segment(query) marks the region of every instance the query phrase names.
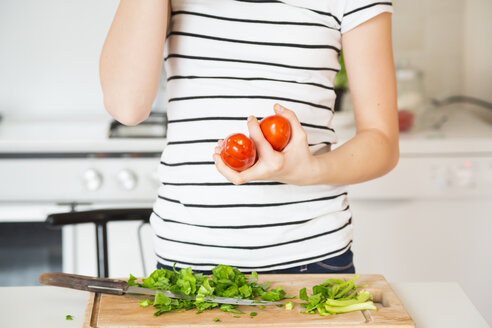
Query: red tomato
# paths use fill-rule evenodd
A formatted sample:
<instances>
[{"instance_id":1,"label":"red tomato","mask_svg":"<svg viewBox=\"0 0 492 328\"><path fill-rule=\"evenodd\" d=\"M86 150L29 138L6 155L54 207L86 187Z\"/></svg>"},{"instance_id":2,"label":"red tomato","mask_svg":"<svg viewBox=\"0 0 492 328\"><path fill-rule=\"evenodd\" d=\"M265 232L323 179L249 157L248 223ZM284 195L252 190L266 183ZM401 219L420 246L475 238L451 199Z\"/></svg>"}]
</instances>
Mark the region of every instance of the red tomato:
<instances>
[{"instance_id":1,"label":"red tomato","mask_svg":"<svg viewBox=\"0 0 492 328\"><path fill-rule=\"evenodd\" d=\"M399 112L398 110L399 130L403 132L409 130L413 127L414 123L414 113L408 110L400 110Z\"/></svg>"},{"instance_id":2,"label":"red tomato","mask_svg":"<svg viewBox=\"0 0 492 328\"><path fill-rule=\"evenodd\" d=\"M282 151L287 145L290 139L291 135L291 127L288 120L282 116L278 115L274 115L272 116L266 117L260 121L260 127L266 139L272 146L274 150L278 151Z\"/></svg>"},{"instance_id":3,"label":"red tomato","mask_svg":"<svg viewBox=\"0 0 492 328\"><path fill-rule=\"evenodd\" d=\"M238 133L228 136L224 141L222 145L220 155L225 164L231 168L237 171L243 171L250 167L255 163L256 157L256 148L254 142L249 138L243 134Z\"/></svg>"}]
</instances>

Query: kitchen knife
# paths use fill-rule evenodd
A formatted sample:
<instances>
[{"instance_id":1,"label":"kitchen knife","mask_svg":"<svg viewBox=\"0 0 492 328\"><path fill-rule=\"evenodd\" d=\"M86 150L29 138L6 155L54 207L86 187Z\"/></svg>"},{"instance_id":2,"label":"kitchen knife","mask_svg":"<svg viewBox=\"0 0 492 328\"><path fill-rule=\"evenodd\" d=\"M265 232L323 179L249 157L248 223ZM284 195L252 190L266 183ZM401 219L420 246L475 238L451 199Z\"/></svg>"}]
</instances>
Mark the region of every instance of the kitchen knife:
<instances>
[{"instance_id":1,"label":"kitchen knife","mask_svg":"<svg viewBox=\"0 0 492 328\"><path fill-rule=\"evenodd\" d=\"M189 295L163 290L157 290L139 287L129 286L126 281L106 278L97 278L86 276L72 274L58 273L44 273L40 275L39 280L42 284L53 286L62 287L100 293L117 295L130 294L137 294L154 295L159 292L170 298L194 300L197 298L193 295ZM285 303L243 299L236 298L216 297L204 297L205 302L240 305L285 305Z\"/></svg>"}]
</instances>

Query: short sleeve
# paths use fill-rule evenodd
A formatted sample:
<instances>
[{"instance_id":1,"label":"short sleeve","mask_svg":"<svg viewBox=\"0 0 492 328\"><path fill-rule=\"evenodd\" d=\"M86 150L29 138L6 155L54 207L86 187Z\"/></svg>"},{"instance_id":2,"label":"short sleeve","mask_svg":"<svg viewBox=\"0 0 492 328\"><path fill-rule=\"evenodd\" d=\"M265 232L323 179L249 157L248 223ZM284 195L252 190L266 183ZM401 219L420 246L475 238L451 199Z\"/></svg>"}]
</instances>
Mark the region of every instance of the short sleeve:
<instances>
[{"instance_id":1,"label":"short sleeve","mask_svg":"<svg viewBox=\"0 0 492 328\"><path fill-rule=\"evenodd\" d=\"M345 7L342 19L341 26L341 33L344 33L350 30L372 18L384 12L393 12L392 1L387 1L381 2L370 0L345 0Z\"/></svg>"}]
</instances>

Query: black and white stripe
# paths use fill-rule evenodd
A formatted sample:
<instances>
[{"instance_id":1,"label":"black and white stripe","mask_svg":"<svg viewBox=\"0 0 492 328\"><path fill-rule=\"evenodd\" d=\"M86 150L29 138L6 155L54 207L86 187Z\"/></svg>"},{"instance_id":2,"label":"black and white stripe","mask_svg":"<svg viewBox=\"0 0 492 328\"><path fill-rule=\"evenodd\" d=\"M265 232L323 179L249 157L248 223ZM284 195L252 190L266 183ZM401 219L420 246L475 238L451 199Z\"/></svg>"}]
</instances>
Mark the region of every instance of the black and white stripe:
<instances>
[{"instance_id":1,"label":"black and white stripe","mask_svg":"<svg viewBox=\"0 0 492 328\"><path fill-rule=\"evenodd\" d=\"M209 225L197 224L189 223L181 219L179 220L166 218L160 215L154 211L153 214L155 215L164 222L178 224L186 225L203 228L212 229L247 229L266 228L282 226L294 225L306 223L317 218L311 218L298 221L293 221L270 223L266 224L244 225ZM343 212L348 211L350 207L348 205L341 211ZM214 184L215 186L218 184Z\"/></svg>"},{"instance_id":2,"label":"black and white stripe","mask_svg":"<svg viewBox=\"0 0 492 328\"><path fill-rule=\"evenodd\" d=\"M167 76L168 112L168 132L167 143L158 168L161 182L151 218L151 222L155 235L155 252L160 262L167 265L189 266L206 271L218 264L234 265L240 269L261 271L285 268L321 260L347 252L352 242L352 218L345 187L328 185L296 186L274 181L252 181L240 186L233 185L218 172L212 158L217 141L233 133L248 133L246 118L252 114L259 119L273 114L273 104L279 103L295 112L308 137L308 145L312 153L328 152L337 140L331 125L335 96L333 80L340 68L338 58L341 47L341 34L382 12L391 11L391 3L366 0L341 1L289 0L172 0L171 29L166 38L164 58Z\"/></svg>"},{"instance_id":3,"label":"black and white stripe","mask_svg":"<svg viewBox=\"0 0 492 328\"><path fill-rule=\"evenodd\" d=\"M158 198L170 202L174 203L178 203L183 206L187 207L204 208L243 208L247 207L251 208L272 207L277 207L291 205L314 202L323 201L334 199L342 196L346 196L348 194L346 192L339 194L335 195L316 198L308 199L286 202L280 202L264 203L266 202L258 203L250 203L252 202L244 203L230 203L208 204L184 203L177 199L173 199L162 195L158 195Z\"/></svg>"},{"instance_id":4,"label":"black and white stripe","mask_svg":"<svg viewBox=\"0 0 492 328\"><path fill-rule=\"evenodd\" d=\"M277 269L281 269L300 265L315 262L341 254L348 250L352 244L352 239L347 244L334 250L329 251L325 253L307 257L300 257L293 260L282 262L273 262L267 265L258 265L250 266L238 264L231 262L230 263L242 271L267 271ZM156 255L163 264L172 265L176 262L176 265L182 267L191 266L199 270L209 270L219 264L223 264L220 262L196 262L184 261L180 259L164 256L156 252Z\"/></svg>"},{"instance_id":5,"label":"black and white stripe","mask_svg":"<svg viewBox=\"0 0 492 328\"><path fill-rule=\"evenodd\" d=\"M209 18L228 21L243 23L258 24L268 24L283 25L306 26L310 26L325 27L331 29L338 30L340 29L326 24L310 22L288 21L268 20L248 19L244 19L232 17L227 17L207 14L205 13L196 12L180 10L181 11L174 11L170 14L173 16L180 15L192 15Z\"/></svg>"},{"instance_id":6,"label":"black and white stripe","mask_svg":"<svg viewBox=\"0 0 492 328\"><path fill-rule=\"evenodd\" d=\"M291 83L303 85L309 85L321 88L330 90L334 90L333 86L326 85L315 83L295 81L296 80L286 80L276 79L261 77L241 77L235 76L237 77L227 76L172 76L167 78L168 82L173 80L184 79L216 79L231 80L254 81L282 82L283 83Z\"/></svg>"},{"instance_id":7,"label":"black and white stripe","mask_svg":"<svg viewBox=\"0 0 492 328\"><path fill-rule=\"evenodd\" d=\"M278 243L261 245L250 246L232 245L226 245L208 244L189 241L185 241L167 237L156 234L157 237L163 240L180 244L185 244L197 246L219 248L235 249L248 250L252 250L268 248L277 247L281 247L288 244L300 243L301 242L335 233L349 226L352 222L350 217L343 225L334 229L315 234L310 235L306 237L300 238ZM278 224L274 226L279 226Z\"/></svg>"},{"instance_id":8,"label":"black and white stripe","mask_svg":"<svg viewBox=\"0 0 492 328\"><path fill-rule=\"evenodd\" d=\"M184 59L192 61L196 60L197 61L224 62L234 63L239 64L247 64L263 66L270 66L297 70L316 71L331 71L336 73L340 70L338 68L330 67L318 67L297 65L281 64L283 63L263 61L249 60L238 58L217 57L197 56L175 53L171 53L164 58L164 61L168 61L170 59Z\"/></svg>"}]
</instances>

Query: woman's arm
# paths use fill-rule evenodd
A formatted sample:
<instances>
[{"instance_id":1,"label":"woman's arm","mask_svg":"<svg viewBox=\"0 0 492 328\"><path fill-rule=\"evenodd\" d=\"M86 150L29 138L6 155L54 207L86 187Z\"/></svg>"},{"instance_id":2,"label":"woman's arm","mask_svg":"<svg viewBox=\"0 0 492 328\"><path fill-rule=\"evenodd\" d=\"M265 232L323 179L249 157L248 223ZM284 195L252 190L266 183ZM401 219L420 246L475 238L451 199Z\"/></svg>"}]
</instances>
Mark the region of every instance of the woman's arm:
<instances>
[{"instance_id":1,"label":"woman's arm","mask_svg":"<svg viewBox=\"0 0 492 328\"><path fill-rule=\"evenodd\" d=\"M276 105L275 111L289 120L293 129L291 141L282 153L275 152L264 138L255 119L247 120L251 138L255 141L260 159L251 169L238 173L228 168L216 153L214 157L218 170L233 183L240 184L254 180L269 179L299 185L330 184L341 185L358 183L382 176L396 166L399 157L395 75L393 60L391 34L391 15L385 12L346 33L342 37L345 62L353 101L357 131L356 136L334 151L314 156L309 151L306 135L294 112Z\"/></svg>"},{"instance_id":2,"label":"woman's arm","mask_svg":"<svg viewBox=\"0 0 492 328\"><path fill-rule=\"evenodd\" d=\"M104 98L104 104L107 111L118 121L127 125L135 125L146 119L150 113L151 107L157 92L161 70L163 50L170 13L169 0L121 0L104 44L100 59L100 77Z\"/></svg>"},{"instance_id":3,"label":"woman's arm","mask_svg":"<svg viewBox=\"0 0 492 328\"><path fill-rule=\"evenodd\" d=\"M354 29L342 35L342 43L344 51L344 57L354 109L357 133L354 138L332 152L317 156L318 168L322 183L341 184L353 184L376 178L389 172L396 166L399 157L397 107L396 100L396 84L392 48L391 25L391 14L383 13Z\"/></svg>"}]
</instances>

